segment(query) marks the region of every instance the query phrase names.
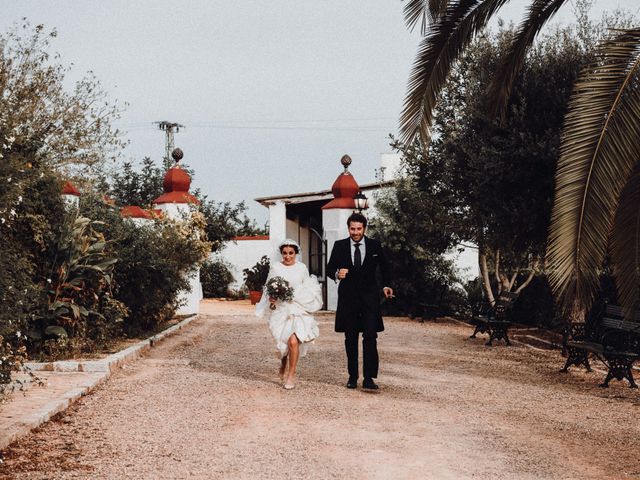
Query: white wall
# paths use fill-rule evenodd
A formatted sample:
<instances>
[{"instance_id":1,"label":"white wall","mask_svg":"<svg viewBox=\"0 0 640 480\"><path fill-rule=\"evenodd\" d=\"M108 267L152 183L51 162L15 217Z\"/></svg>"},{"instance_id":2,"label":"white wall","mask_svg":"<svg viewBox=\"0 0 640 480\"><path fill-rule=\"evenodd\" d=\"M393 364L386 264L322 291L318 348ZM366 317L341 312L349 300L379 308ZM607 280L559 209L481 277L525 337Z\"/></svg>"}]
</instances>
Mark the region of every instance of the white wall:
<instances>
[{"instance_id":1,"label":"white wall","mask_svg":"<svg viewBox=\"0 0 640 480\"><path fill-rule=\"evenodd\" d=\"M351 209L327 209L322 211L323 217L323 225L325 237L327 241L327 260L328 262L335 241L348 237L348 230L346 222L353 210ZM335 272L326 272L327 276L327 310L335 311L337 307L337 285L332 277Z\"/></svg>"},{"instance_id":2,"label":"white wall","mask_svg":"<svg viewBox=\"0 0 640 480\"><path fill-rule=\"evenodd\" d=\"M272 249L274 252L280 242L286 238L287 234L286 204L282 201L278 201L269 206L269 230Z\"/></svg>"},{"instance_id":3,"label":"white wall","mask_svg":"<svg viewBox=\"0 0 640 480\"><path fill-rule=\"evenodd\" d=\"M222 250L211 255L210 260L222 259L231 265L231 271L234 277L234 281L229 287L233 289L238 289L242 286L244 278L242 272L244 268L249 268L257 263L264 254L270 257L273 252L270 239L252 239L248 240L239 240L227 243Z\"/></svg>"},{"instance_id":4,"label":"white wall","mask_svg":"<svg viewBox=\"0 0 640 480\"><path fill-rule=\"evenodd\" d=\"M191 287L190 291L183 291L179 293L177 301L180 305L176 312L179 315L199 314L199 304L203 297L202 288L200 281L200 269L198 268L192 274L187 277ZM157 208L163 212L167 217L175 220L179 220L190 213L192 207L188 204L165 203L157 205Z\"/></svg>"}]
</instances>

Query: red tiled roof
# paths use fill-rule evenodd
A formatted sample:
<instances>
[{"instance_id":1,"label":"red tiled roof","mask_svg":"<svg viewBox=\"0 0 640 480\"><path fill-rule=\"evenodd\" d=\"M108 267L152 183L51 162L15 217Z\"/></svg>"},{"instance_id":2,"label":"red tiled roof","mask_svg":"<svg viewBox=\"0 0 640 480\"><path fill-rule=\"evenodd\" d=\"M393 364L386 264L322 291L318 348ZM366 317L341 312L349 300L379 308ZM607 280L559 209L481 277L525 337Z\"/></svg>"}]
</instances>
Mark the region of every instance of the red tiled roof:
<instances>
[{"instance_id":1,"label":"red tiled roof","mask_svg":"<svg viewBox=\"0 0 640 480\"><path fill-rule=\"evenodd\" d=\"M63 184L62 189L62 193L65 195L69 195L80 196L81 194L79 190L69 181L67 181Z\"/></svg>"},{"instance_id":2,"label":"red tiled roof","mask_svg":"<svg viewBox=\"0 0 640 480\"><path fill-rule=\"evenodd\" d=\"M129 218L137 218L152 219L154 218L152 213L146 210L145 210L138 206L126 206L120 209L120 213L122 217Z\"/></svg>"},{"instance_id":3,"label":"red tiled roof","mask_svg":"<svg viewBox=\"0 0 640 480\"><path fill-rule=\"evenodd\" d=\"M269 240L269 235L257 235L255 236L237 236L233 238L234 241L253 240Z\"/></svg>"}]
</instances>

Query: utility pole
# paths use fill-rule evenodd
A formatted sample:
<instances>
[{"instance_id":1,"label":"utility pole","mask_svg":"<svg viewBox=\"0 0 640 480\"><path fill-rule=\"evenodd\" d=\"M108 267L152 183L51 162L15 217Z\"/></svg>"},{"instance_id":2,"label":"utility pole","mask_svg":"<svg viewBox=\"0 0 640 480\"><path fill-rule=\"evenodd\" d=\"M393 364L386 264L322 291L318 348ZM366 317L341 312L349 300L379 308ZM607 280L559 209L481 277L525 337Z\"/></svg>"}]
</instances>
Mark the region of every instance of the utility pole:
<instances>
[{"instance_id":1,"label":"utility pole","mask_svg":"<svg viewBox=\"0 0 640 480\"><path fill-rule=\"evenodd\" d=\"M184 128L185 126L178 123L166 121L158 121L155 122L158 126L160 130L164 131L166 135L165 142L165 150L164 165L165 169L170 168L173 164L172 157L171 155L174 148L174 132L178 133L180 128Z\"/></svg>"}]
</instances>

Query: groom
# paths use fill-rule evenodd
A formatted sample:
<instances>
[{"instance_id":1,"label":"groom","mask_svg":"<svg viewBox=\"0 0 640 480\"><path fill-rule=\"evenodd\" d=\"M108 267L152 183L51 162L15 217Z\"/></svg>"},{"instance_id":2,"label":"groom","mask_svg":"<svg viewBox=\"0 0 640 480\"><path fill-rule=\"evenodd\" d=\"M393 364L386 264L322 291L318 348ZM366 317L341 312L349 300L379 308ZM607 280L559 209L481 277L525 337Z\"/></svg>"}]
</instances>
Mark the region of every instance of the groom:
<instances>
[{"instance_id":1,"label":"groom","mask_svg":"<svg viewBox=\"0 0 640 480\"><path fill-rule=\"evenodd\" d=\"M349 238L336 241L333 247L327 267L327 274L339 282L338 291L338 302L335 320L335 332L344 332L349 378L346 387L352 389L356 388L358 376L358 347L359 333L362 333L363 355L363 388L375 390L379 387L374 381L378 373L377 333L384 330L380 309L379 288L375 271L380 270L384 287L383 291L386 298L393 298L393 290L389 286L389 270L380 242L365 236L367 221L366 217L359 213L353 213L347 220Z\"/></svg>"}]
</instances>

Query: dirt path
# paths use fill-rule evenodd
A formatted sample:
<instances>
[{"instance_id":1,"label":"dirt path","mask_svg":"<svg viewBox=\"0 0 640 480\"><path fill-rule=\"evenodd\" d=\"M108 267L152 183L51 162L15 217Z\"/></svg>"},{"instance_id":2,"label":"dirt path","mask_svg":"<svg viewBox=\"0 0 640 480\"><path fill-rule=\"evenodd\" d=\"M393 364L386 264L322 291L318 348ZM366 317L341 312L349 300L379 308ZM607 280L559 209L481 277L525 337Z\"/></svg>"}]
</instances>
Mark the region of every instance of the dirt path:
<instances>
[{"instance_id":1,"label":"dirt path","mask_svg":"<svg viewBox=\"0 0 640 480\"><path fill-rule=\"evenodd\" d=\"M278 385L274 348L267 327L235 303L209 302L205 307L208 313L183 332L159 345L146 357L117 373L101 388L75 405L71 410L6 450L0 478L41 479L138 478L142 479L223 478L421 478L444 479L479 478L529 479L640 478L640 466L637 440L640 436L640 393L616 382L606 391L595 386L603 375L576 371L564 376L557 372L563 361L556 352L537 352L521 346L486 348L480 340L467 340L471 328L454 323L418 323L404 319L387 319L387 331L380 336L381 369L379 393L347 390L342 337L333 333L331 316L320 317L321 336L308 357L302 360L297 388L287 392Z\"/></svg>"}]
</instances>

